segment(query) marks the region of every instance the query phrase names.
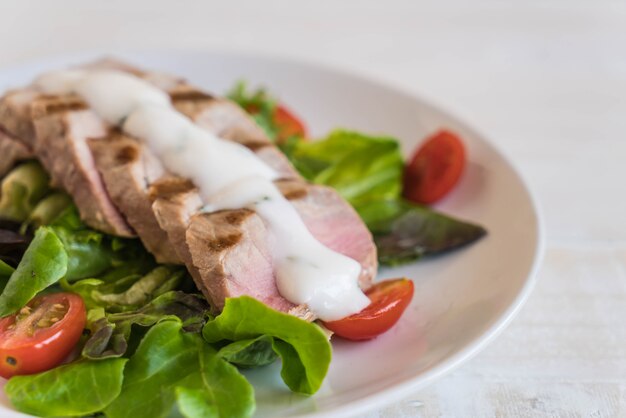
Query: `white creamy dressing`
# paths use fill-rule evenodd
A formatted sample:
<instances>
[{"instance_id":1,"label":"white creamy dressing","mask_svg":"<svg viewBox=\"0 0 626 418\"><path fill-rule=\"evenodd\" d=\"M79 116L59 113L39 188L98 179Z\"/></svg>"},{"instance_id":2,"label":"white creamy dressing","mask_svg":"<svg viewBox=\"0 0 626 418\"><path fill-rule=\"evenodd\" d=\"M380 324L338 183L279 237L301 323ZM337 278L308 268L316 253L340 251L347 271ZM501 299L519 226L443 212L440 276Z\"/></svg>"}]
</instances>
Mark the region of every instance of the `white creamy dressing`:
<instances>
[{"instance_id":1,"label":"white creamy dressing","mask_svg":"<svg viewBox=\"0 0 626 418\"><path fill-rule=\"evenodd\" d=\"M168 95L142 79L123 72L108 70L69 70L47 73L38 79L35 84L46 92L58 94L76 93L86 100L97 114L110 124L120 126L123 131L144 141L159 157L168 171L192 180L199 190L207 212L225 209L252 208L262 218L268 227L277 287L283 297L295 304L305 304L321 319L330 321L340 319L360 311L371 303L357 285L361 267L358 262L326 247L311 234L294 207L280 192L272 181L278 178L277 173L247 148L234 142L222 139L202 129L172 106Z\"/></svg>"}]
</instances>

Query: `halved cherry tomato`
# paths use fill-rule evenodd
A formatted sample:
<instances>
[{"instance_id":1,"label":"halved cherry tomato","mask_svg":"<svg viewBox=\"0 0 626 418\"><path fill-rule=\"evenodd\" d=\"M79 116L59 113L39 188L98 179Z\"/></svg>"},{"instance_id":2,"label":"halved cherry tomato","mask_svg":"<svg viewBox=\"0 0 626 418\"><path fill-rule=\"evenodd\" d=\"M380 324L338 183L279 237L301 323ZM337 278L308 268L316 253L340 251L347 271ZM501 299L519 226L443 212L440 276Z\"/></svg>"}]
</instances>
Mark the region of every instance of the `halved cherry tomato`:
<instances>
[{"instance_id":1,"label":"halved cherry tomato","mask_svg":"<svg viewBox=\"0 0 626 418\"><path fill-rule=\"evenodd\" d=\"M293 136L306 137L306 129L302 121L298 118L290 111L282 105L278 105L273 116L274 122L278 128L277 141L282 142Z\"/></svg>"},{"instance_id":2,"label":"halved cherry tomato","mask_svg":"<svg viewBox=\"0 0 626 418\"><path fill-rule=\"evenodd\" d=\"M83 331L86 321L86 309L83 301L78 295L70 293L55 293L35 298L17 313L0 319L0 376L7 378L17 375L23 375L36 373L48 370L60 364L68 355L77 343Z\"/></svg>"},{"instance_id":3,"label":"halved cherry tomato","mask_svg":"<svg viewBox=\"0 0 626 418\"><path fill-rule=\"evenodd\" d=\"M430 204L435 202L443 197L453 188L460 178L465 166L465 148L460 138L452 132L441 130L426 140L415 153L405 169L404 176L404 195L407 199L417 203Z\"/></svg>"},{"instance_id":4,"label":"halved cherry tomato","mask_svg":"<svg viewBox=\"0 0 626 418\"><path fill-rule=\"evenodd\" d=\"M372 303L362 311L343 319L335 321L324 322L324 326L341 337L352 340L364 340L371 339L389 330L399 319L413 297L414 289L413 282L405 278L400 279L388 280L376 284L366 292Z\"/></svg>"}]
</instances>

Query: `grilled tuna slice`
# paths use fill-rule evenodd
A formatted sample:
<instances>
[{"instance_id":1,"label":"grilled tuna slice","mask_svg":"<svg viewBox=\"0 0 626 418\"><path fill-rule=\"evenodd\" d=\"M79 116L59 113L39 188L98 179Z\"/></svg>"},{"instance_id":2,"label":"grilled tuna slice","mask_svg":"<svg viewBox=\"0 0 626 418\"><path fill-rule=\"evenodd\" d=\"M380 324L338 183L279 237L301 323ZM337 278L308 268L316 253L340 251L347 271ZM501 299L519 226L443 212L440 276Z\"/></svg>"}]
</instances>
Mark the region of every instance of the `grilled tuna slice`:
<instances>
[{"instance_id":1,"label":"grilled tuna slice","mask_svg":"<svg viewBox=\"0 0 626 418\"><path fill-rule=\"evenodd\" d=\"M72 102L68 99L58 100L49 97L35 101L32 108L36 135L34 150L35 154L50 175L54 185L63 189L71 195L85 223L94 228L110 234L125 237L133 237L134 233L112 202L96 168L92 154L87 144L88 139L102 138L107 135L108 129L101 119L77 100Z\"/></svg>"},{"instance_id":2,"label":"grilled tuna slice","mask_svg":"<svg viewBox=\"0 0 626 418\"><path fill-rule=\"evenodd\" d=\"M158 263L183 264L174 247L171 243L166 232L160 227L152 208L152 202L148 189L150 184L161 178L166 174L161 163L147 147L117 130L113 130L105 137L87 142L93 154L96 165L112 201L121 212L140 238L147 250L153 254Z\"/></svg>"},{"instance_id":3,"label":"grilled tuna slice","mask_svg":"<svg viewBox=\"0 0 626 418\"><path fill-rule=\"evenodd\" d=\"M161 228L167 232L170 242L176 250L179 258L183 261L199 289L207 298L213 309L217 306L212 295L205 286L205 281L193 262L186 239L186 233L191 217L201 210L202 202L198 190L190 180L173 176L165 176L151 185L150 190L150 196L153 201L152 207Z\"/></svg>"},{"instance_id":4,"label":"grilled tuna slice","mask_svg":"<svg viewBox=\"0 0 626 418\"><path fill-rule=\"evenodd\" d=\"M0 177L2 177L20 161L33 158L32 150L26 145L8 134L0 130Z\"/></svg>"}]
</instances>

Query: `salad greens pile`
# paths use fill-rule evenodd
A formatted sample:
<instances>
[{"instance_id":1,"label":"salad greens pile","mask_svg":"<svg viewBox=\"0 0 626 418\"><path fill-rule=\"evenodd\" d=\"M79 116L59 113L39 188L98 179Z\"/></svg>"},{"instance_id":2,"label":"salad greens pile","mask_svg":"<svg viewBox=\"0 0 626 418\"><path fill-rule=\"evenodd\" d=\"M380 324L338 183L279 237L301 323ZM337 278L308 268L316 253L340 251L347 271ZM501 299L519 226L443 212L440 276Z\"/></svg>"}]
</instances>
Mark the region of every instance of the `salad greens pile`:
<instances>
[{"instance_id":1,"label":"salad greens pile","mask_svg":"<svg viewBox=\"0 0 626 418\"><path fill-rule=\"evenodd\" d=\"M159 265L137 240L113 237L86 227L68 195L50 188L48 175L36 161L29 161L14 168L0 183L0 318L21 310L35 295L62 290L79 294L87 307L87 326L72 361L40 374L12 377L5 386L6 395L19 411L44 416L82 416L103 414L110 418L183 416L188 417L249 417L255 409L254 389L239 370L267 365L281 359L281 375L288 389L303 394L313 394L320 388L332 358L327 334L317 325L273 310L251 297L228 298L221 314L214 316L183 266ZM335 188L355 208L375 237L381 263L396 264L452 249L480 238L486 231L481 227L445 216L428 208L410 203L401 198L403 161L398 142L391 137L373 137L340 129L313 143L298 135L276 142L305 179ZM275 113L277 102L263 90L248 92L242 82L229 95L251 114L272 139L278 138Z\"/></svg>"},{"instance_id":2,"label":"salad greens pile","mask_svg":"<svg viewBox=\"0 0 626 418\"><path fill-rule=\"evenodd\" d=\"M37 294L56 291L70 291L81 296L88 310L87 326L73 361L43 373L12 377L5 386L6 395L19 411L42 416L81 416L102 413L109 417L167 416L202 417L249 417L255 409L254 389L238 369L265 366L280 358L283 362L281 375L290 390L304 394L313 394L318 390L327 372L331 358L331 350L327 335L318 325L273 310L251 297L229 298L221 315L213 316L205 298L199 293L185 269L180 266L158 265L138 240L121 239L92 230L83 223L69 197L48 187L49 179L37 162L28 162L17 167L3 179L0 203L3 219L0 231L25 241L17 263L0 259L0 318L18 312ZM3 244L0 240L0 257L4 257Z\"/></svg>"}]
</instances>

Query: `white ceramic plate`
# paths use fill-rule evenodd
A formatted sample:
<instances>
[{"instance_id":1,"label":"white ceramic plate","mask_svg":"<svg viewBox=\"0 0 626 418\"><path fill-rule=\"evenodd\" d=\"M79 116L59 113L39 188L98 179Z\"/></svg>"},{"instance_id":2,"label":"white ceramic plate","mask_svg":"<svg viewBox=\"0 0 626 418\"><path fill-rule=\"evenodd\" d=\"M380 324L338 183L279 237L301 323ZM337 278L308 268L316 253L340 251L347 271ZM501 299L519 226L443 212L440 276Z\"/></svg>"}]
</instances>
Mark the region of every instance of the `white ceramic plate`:
<instances>
[{"instance_id":1,"label":"white ceramic plate","mask_svg":"<svg viewBox=\"0 0 626 418\"><path fill-rule=\"evenodd\" d=\"M541 250L541 230L537 209L525 184L510 163L481 135L450 115L402 91L359 77L309 64L259 56L195 51L179 52L125 53L116 55L142 66L180 74L209 91L223 94L237 79L244 78L256 85L266 86L305 119L313 134L320 136L337 127L346 127L370 133L386 133L400 138L405 152L409 152L426 135L441 127L452 129L465 139L469 155L468 168L460 184L437 208L447 213L480 223L488 229L489 235L474 245L448 255L399 268L381 270L380 278L407 276L414 280L416 287L414 300L397 326L376 340L363 343L334 342L334 358L327 378L321 390L314 396L309 398L290 393L280 380L277 364L247 373L257 389L257 417L340 417L354 415L399 399L426 385L477 353L510 321L528 295ZM60 58L0 71L0 90L27 83L40 72L95 58L102 54L86 54L78 56ZM1 397L0 416L22 416L11 412L7 400Z\"/></svg>"}]
</instances>

